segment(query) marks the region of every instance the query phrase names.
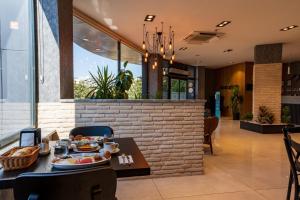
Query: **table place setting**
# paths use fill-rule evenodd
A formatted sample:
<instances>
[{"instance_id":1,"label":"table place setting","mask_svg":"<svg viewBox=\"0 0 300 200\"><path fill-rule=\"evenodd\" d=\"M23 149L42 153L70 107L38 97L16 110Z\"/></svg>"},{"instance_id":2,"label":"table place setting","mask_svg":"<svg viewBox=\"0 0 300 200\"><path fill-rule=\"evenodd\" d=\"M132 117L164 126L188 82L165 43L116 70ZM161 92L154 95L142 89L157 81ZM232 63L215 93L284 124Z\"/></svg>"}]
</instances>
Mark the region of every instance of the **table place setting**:
<instances>
[{"instance_id":1,"label":"table place setting","mask_svg":"<svg viewBox=\"0 0 300 200\"><path fill-rule=\"evenodd\" d=\"M118 160L120 165L130 165L134 163L132 156L133 155L129 155L123 154L120 156L118 156Z\"/></svg>"}]
</instances>

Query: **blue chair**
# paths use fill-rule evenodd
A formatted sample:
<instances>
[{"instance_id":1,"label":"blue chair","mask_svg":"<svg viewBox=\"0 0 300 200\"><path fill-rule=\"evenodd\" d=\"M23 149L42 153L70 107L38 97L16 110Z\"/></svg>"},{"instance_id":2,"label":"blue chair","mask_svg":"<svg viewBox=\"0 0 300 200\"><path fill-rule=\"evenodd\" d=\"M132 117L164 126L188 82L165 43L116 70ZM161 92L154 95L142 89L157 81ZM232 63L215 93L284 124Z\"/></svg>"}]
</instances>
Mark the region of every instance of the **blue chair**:
<instances>
[{"instance_id":1,"label":"blue chair","mask_svg":"<svg viewBox=\"0 0 300 200\"><path fill-rule=\"evenodd\" d=\"M75 200L116 200L115 196L117 183L117 179L115 171L111 168L107 167L103 168L99 167L92 168L81 170L75 170L58 172L46 173L24 173L17 177L15 182L14 189L14 194L15 200L68 200L66 199Z\"/></svg>"},{"instance_id":2,"label":"blue chair","mask_svg":"<svg viewBox=\"0 0 300 200\"><path fill-rule=\"evenodd\" d=\"M113 136L114 133L112 128L108 126L87 126L85 127L77 127L73 129L70 131L70 135L77 136L75 135L90 136L102 136L107 135L109 137Z\"/></svg>"}]
</instances>

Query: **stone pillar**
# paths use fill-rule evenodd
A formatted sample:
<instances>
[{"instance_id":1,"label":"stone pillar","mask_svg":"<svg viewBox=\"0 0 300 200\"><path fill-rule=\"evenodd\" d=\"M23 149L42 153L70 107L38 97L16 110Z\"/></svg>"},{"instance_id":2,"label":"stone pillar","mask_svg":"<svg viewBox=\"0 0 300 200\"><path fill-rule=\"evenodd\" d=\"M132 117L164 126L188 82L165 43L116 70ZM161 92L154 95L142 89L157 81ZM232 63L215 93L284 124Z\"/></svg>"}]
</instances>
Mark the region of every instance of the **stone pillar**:
<instances>
[{"instance_id":1,"label":"stone pillar","mask_svg":"<svg viewBox=\"0 0 300 200\"><path fill-rule=\"evenodd\" d=\"M281 123L281 95L282 73L282 44L267 44L265 45L257 45L255 48L255 62L253 70L253 110L254 120L258 119L257 118L258 112L258 107L263 105L269 107L270 111L274 113L275 119L274 123Z\"/></svg>"},{"instance_id":2,"label":"stone pillar","mask_svg":"<svg viewBox=\"0 0 300 200\"><path fill-rule=\"evenodd\" d=\"M37 3L37 32L38 42L37 46L38 52L38 81L39 79L38 88L38 102L56 102L64 98L73 98L73 23L72 19L73 15L72 10L72 0L66 0L62 1L56 0L39 0Z\"/></svg>"}]
</instances>

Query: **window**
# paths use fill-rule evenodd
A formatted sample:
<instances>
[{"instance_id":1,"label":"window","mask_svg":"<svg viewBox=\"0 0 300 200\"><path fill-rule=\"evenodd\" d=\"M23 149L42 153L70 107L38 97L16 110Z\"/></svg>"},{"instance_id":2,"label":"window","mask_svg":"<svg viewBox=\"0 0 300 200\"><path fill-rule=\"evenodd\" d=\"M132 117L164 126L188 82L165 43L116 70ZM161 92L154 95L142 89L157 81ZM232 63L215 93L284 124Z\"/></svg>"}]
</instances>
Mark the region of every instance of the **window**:
<instances>
[{"instance_id":1,"label":"window","mask_svg":"<svg viewBox=\"0 0 300 200\"><path fill-rule=\"evenodd\" d=\"M97 65L102 69L107 65L109 72L116 76L118 72L118 42L107 35L89 25L75 17L73 17L73 25L74 41L73 45L74 55L74 77L75 81L85 80L90 77L89 72L93 74L97 72Z\"/></svg>"},{"instance_id":2,"label":"window","mask_svg":"<svg viewBox=\"0 0 300 200\"><path fill-rule=\"evenodd\" d=\"M89 90L89 82L86 80L90 79L90 73L95 74L97 71L97 65L102 70L107 66L109 71L115 78L123 67L124 63L128 60L127 69L133 73L134 81L128 93L130 99L142 98L142 57L140 53L112 38L108 35L98 30L86 23L75 17L73 17L73 33L74 37L73 41L74 59L74 87L75 98L86 98Z\"/></svg>"},{"instance_id":3,"label":"window","mask_svg":"<svg viewBox=\"0 0 300 200\"><path fill-rule=\"evenodd\" d=\"M9 1L0 1L0 83L0 147L18 136L18 132L22 129L34 126L35 101L34 80L35 69L34 56L34 17L33 0L11 0Z\"/></svg>"},{"instance_id":4,"label":"window","mask_svg":"<svg viewBox=\"0 0 300 200\"><path fill-rule=\"evenodd\" d=\"M141 99L142 97L142 55L139 53L123 44L121 44L121 69L126 61L128 61L128 63L126 69L130 70L133 74L134 80L132 85L129 91L128 92L129 99Z\"/></svg>"}]
</instances>

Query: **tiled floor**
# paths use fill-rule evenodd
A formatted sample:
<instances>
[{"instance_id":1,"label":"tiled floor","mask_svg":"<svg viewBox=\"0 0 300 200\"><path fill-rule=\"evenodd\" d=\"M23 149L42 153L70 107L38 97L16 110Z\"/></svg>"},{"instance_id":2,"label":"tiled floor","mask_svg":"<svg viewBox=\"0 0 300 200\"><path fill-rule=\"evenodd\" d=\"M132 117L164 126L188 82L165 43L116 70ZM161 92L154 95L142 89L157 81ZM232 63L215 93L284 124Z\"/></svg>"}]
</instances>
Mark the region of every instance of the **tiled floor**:
<instances>
[{"instance_id":1,"label":"tiled floor","mask_svg":"<svg viewBox=\"0 0 300 200\"><path fill-rule=\"evenodd\" d=\"M264 135L239 129L239 122L230 120L223 119L215 133L214 141L215 155L211 156L209 155L205 156L205 175L163 178L136 180L122 180L118 182L117 193L118 200L163 200L167 199L180 200L277 200L281 200L285 199L289 167L284 148L281 134ZM300 141L300 135L294 135L294 138Z\"/></svg>"}]
</instances>

